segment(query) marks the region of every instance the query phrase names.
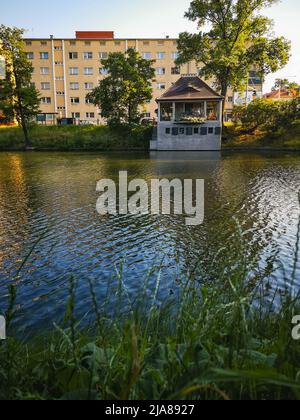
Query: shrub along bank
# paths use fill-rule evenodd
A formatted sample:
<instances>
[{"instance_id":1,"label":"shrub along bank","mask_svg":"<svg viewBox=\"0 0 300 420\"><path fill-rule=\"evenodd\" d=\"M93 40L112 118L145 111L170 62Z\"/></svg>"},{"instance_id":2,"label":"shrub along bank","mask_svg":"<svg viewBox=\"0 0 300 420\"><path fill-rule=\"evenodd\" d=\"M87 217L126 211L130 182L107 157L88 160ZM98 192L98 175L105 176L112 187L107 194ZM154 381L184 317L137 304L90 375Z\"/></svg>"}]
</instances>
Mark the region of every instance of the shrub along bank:
<instances>
[{"instance_id":1,"label":"shrub along bank","mask_svg":"<svg viewBox=\"0 0 300 420\"><path fill-rule=\"evenodd\" d=\"M121 127L113 128L106 126L41 126L35 125L30 128L30 137L33 147L39 151L45 150L54 151L72 151L77 150L88 151L101 150L106 151L113 150L149 150L149 143L152 133L152 127L146 126ZM2 127L0 130L0 150L4 151L17 150L23 150L24 146L23 131L17 127Z\"/></svg>"}]
</instances>

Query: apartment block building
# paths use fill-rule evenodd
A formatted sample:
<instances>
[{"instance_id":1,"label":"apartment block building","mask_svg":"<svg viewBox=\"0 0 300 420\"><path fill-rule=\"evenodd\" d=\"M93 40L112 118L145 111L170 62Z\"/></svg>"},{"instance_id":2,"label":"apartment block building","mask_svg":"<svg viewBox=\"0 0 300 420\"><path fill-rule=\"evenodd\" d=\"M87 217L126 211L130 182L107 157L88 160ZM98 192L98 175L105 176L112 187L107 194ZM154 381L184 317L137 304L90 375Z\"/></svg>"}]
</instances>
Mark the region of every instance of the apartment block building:
<instances>
[{"instance_id":1,"label":"apartment block building","mask_svg":"<svg viewBox=\"0 0 300 420\"><path fill-rule=\"evenodd\" d=\"M119 39L114 37L114 32L87 32L76 32L75 38L69 39L57 39L52 36L47 39L24 39L27 55L34 67L33 82L41 95L41 110L47 123L51 124L58 118L73 118L87 123L98 124L102 123L99 109L86 101L86 95L97 86L100 80L106 77L107 71L100 61L107 58L110 52L125 52L130 48L134 48L146 59L155 60L155 66L156 77L153 83L153 99L143 110L146 118L157 118L157 105L156 100L183 75L192 74L198 75L199 69L195 61L179 67L174 63L178 55L177 46L177 39L168 38L153 39L143 39L136 38L128 39ZM227 117L230 118L234 100L234 92L229 92L226 102ZM258 92L262 92L262 83L251 86Z\"/></svg>"}]
</instances>

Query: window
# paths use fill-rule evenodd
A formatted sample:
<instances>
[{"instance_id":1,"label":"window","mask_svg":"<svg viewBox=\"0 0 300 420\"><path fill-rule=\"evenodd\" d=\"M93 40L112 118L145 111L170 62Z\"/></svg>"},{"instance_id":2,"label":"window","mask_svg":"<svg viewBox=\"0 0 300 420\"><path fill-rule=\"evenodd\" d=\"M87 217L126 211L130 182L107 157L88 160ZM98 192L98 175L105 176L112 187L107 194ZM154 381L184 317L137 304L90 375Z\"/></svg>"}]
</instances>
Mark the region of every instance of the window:
<instances>
[{"instance_id":1,"label":"window","mask_svg":"<svg viewBox=\"0 0 300 420\"><path fill-rule=\"evenodd\" d=\"M55 61L55 65L58 66L63 66L63 62L61 61Z\"/></svg>"},{"instance_id":2,"label":"window","mask_svg":"<svg viewBox=\"0 0 300 420\"><path fill-rule=\"evenodd\" d=\"M72 118L75 119L80 119L80 112L72 112Z\"/></svg>"},{"instance_id":3,"label":"window","mask_svg":"<svg viewBox=\"0 0 300 420\"><path fill-rule=\"evenodd\" d=\"M174 136L178 136L179 132L178 128L177 127L173 127L172 130L172 135Z\"/></svg>"},{"instance_id":4,"label":"window","mask_svg":"<svg viewBox=\"0 0 300 420\"><path fill-rule=\"evenodd\" d=\"M207 130L208 132L207 127L201 127L200 132L201 135L206 136L207 134Z\"/></svg>"},{"instance_id":5,"label":"window","mask_svg":"<svg viewBox=\"0 0 300 420\"><path fill-rule=\"evenodd\" d=\"M67 109L63 106L58 106L57 109L62 111L63 110Z\"/></svg>"},{"instance_id":6,"label":"window","mask_svg":"<svg viewBox=\"0 0 300 420\"><path fill-rule=\"evenodd\" d=\"M115 41L114 45L115 43L115 46L120 46L121 44L121 42L119 41Z\"/></svg>"},{"instance_id":7,"label":"window","mask_svg":"<svg viewBox=\"0 0 300 420\"><path fill-rule=\"evenodd\" d=\"M227 98L227 102L230 103L234 102L233 101L233 97L232 96L228 96Z\"/></svg>"},{"instance_id":8,"label":"window","mask_svg":"<svg viewBox=\"0 0 300 420\"><path fill-rule=\"evenodd\" d=\"M179 56L179 53L177 52L173 52L172 51L171 56L173 60L177 60Z\"/></svg>"},{"instance_id":9,"label":"window","mask_svg":"<svg viewBox=\"0 0 300 420\"><path fill-rule=\"evenodd\" d=\"M40 55L40 59L43 60L48 60L49 58L49 53L47 52L41 52Z\"/></svg>"},{"instance_id":10,"label":"window","mask_svg":"<svg viewBox=\"0 0 300 420\"><path fill-rule=\"evenodd\" d=\"M207 119L211 121L217 121L219 118L219 103L215 101L210 101L212 102L207 102Z\"/></svg>"},{"instance_id":11,"label":"window","mask_svg":"<svg viewBox=\"0 0 300 420\"><path fill-rule=\"evenodd\" d=\"M144 52L142 55L143 59L150 60L151 60L152 56L151 53L147 52Z\"/></svg>"},{"instance_id":12,"label":"window","mask_svg":"<svg viewBox=\"0 0 300 420\"><path fill-rule=\"evenodd\" d=\"M62 51L63 50L62 46L55 46L54 49L56 51Z\"/></svg>"},{"instance_id":13,"label":"window","mask_svg":"<svg viewBox=\"0 0 300 420\"><path fill-rule=\"evenodd\" d=\"M33 52L29 52L25 55L27 55L27 59L29 60L33 60L34 58L34 53Z\"/></svg>"},{"instance_id":14,"label":"window","mask_svg":"<svg viewBox=\"0 0 300 420\"><path fill-rule=\"evenodd\" d=\"M69 68L69 74L72 75L77 75L79 74L79 70L78 67L73 67Z\"/></svg>"},{"instance_id":15,"label":"window","mask_svg":"<svg viewBox=\"0 0 300 420\"><path fill-rule=\"evenodd\" d=\"M50 74L50 70L49 67L41 67L40 70L40 74L43 75L48 75Z\"/></svg>"},{"instance_id":16,"label":"window","mask_svg":"<svg viewBox=\"0 0 300 420\"><path fill-rule=\"evenodd\" d=\"M200 128L196 127L194 129L194 134L199 134L199 129Z\"/></svg>"},{"instance_id":17,"label":"window","mask_svg":"<svg viewBox=\"0 0 300 420\"><path fill-rule=\"evenodd\" d=\"M47 42L45 41L41 41L41 46L47 46Z\"/></svg>"},{"instance_id":18,"label":"window","mask_svg":"<svg viewBox=\"0 0 300 420\"><path fill-rule=\"evenodd\" d=\"M30 41L26 41L26 45L29 46L33 45L32 44L32 42Z\"/></svg>"},{"instance_id":19,"label":"window","mask_svg":"<svg viewBox=\"0 0 300 420\"><path fill-rule=\"evenodd\" d=\"M64 77L60 76L58 76L54 79L57 81L63 81L64 79Z\"/></svg>"},{"instance_id":20,"label":"window","mask_svg":"<svg viewBox=\"0 0 300 420\"><path fill-rule=\"evenodd\" d=\"M166 69L164 68L157 68L156 70L156 74L159 75L165 75L166 73Z\"/></svg>"},{"instance_id":21,"label":"window","mask_svg":"<svg viewBox=\"0 0 300 420\"><path fill-rule=\"evenodd\" d=\"M108 53L106 52L100 52L99 55L100 60L104 60L108 59Z\"/></svg>"},{"instance_id":22,"label":"window","mask_svg":"<svg viewBox=\"0 0 300 420\"><path fill-rule=\"evenodd\" d=\"M179 133L180 135L184 135L185 133L185 128L184 127L180 127L179 129Z\"/></svg>"},{"instance_id":23,"label":"window","mask_svg":"<svg viewBox=\"0 0 300 420\"><path fill-rule=\"evenodd\" d=\"M41 83L41 90L50 90L50 83L48 82L45 82Z\"/></svg>"},{"instance_id":24,"label":"window","mask_svg":"<svg viewBox=\"0 0 300 420\"><path fill-rule=\"evenodd\" d=\"M143 41L143 45L145 46L149 46L150 44L150 42L148 41Z\"/></svg>"},{"instance_id":25,"label":"window","mask_svg":"<svg viewBox=\"0 0 300 420\"><path fill-rule=\"evenodd\" d=\"M93 112L87 112L86 115L87 120L88 119L92 119L95 118L95 113Z\"/></svg>"},{"instance_id":26,"label":"window","mask_svg":"<svg viewBox=\"0 0 300 420\"><path fill-rule=\"evenodd\" d=\"M91 44L91 42L89 41L85 41L85 45L88 46L92 45Z\"/></svg>"},{"instance_id":27,"label":"window","mask_svg":"<svg viewBox=\"0 0 300 420\"><path fill-rule=\"evenodd\" d=\"M85 83L85 89L88 90L92 90L94 88L94 84L92 83Z\"/></svg>"},{"instance_id":28,"label":"window","mask_svg":"<svg viewBox=\"0 0 300 420\"><path fill-rule=\"evenodd\" d=\"M90 99L86 98L85 101L86 104L88 105L92 104L92 101Z\"/></svg>"},{"instance_id":29,"label":"window","mask_svg":"<svg viewBox=\"0 0 300 420\"><path fill-rule=\"evenodd\" d=\"M160 40L156 43L161 46L164 45L165 42L162 40Z\"/></svg>"},{"instance_id":30,"label":"window","mask_svg":"<svg viewBox=\"0 0 300 420\"><path fill-rule=\"evenodd\" d=\"M69 54L69 58L70 60L74 60L78 59L78 52L70 52Z\"/></svg>"},{"instance_id":31,"label":"window","mask_svg":"<svg viewBox=\"0 0 300 420\"><path fill-rule=\"evenodd\" d=\"M157 58L158 60L162 60L165 59L166 55L166 53L164 52L158 52L157 54Z\"/></svg>"},{"instance_id":32,"label":"window","mask_svg":"<svg viewBox=\"0 0 300 420\"><path fill-rule=\"evenodd\" d=\"M222 132L221 127L216 127L215 130L215 135L221 135Z\"/></svg>"},{"instance_id":33,"label":"window","mask_svg":"<svg viewBox=\"0 0 300 420\"><path fill-rule=\"evenodd\" d=\"M256 71L250 71L249 74L249 84L252 85L261 85L262 83L262 79Z\"/></svg>"},{"instance_id":34,"label":"window","mask_svg":"<svg viewBox=\"0 0 300 420\"><path fill-rule=\"evenodd\" d=\"M161 83L157 84L157 89L160 90L165 90L166 88L166 84L164 83Z\"/></svg>"},{"instance_id":35,"label":"window","mask_svg":"<svg viewBox=\"0 0 300 420\"><path fill-rule=\"evenodd\" d=\"M170 135L171 133L171 128L166 128L165 133L166 135Z\"/></svg>"},{"instance_id":36,"label":"window","mask_svg":"<svg viewBox=\"0 0 300 420\"><path fill-rule=\"evenodd\" d=\"M42 97L41 100L41 104L45 104L45 105L47 104L51 104L51 98L49 97Z\"/></svg>"},{"instance_id":37,"label":"window","mask_svg":"<svg viewBox=\"0 0 300 420\"><path fill-rule=\"evenodd\" d=\"M100 45L102 46L106 46L106 41L100 41Z\"/></svg>"},{"instance_id":38,"label":"window","mask_svg":"<svg viewBox=\"0 0 300 420\"><path fill-rule=\"evenodd\" d=\"M79 90L79 83L77 82L73 82L71 83L70 84L70 89L73 90Z\"/></svg>"},{"instance_id":39,"label":"window","mask_svg":"<svg viewBox=\"0 0 300 420\"><path fill-rule=\"evenodd\" d=\"M83 58L86 60L94 59L93 58L93 53L91 52L84 52L83 54Z\"/></svg>"},{"instance_id":40,"label":"window","mask_svg":"<svg viewBox=\"0 0 300 420\"><path fill-rule=\"evenodd\" d=\"M105 76L108 75L108 70L105 68L100 68L99 71L100 74Z\"/></svg>"},{"instance_id":41,"label":"window","mask_svg":"<svg viewBox=\"0 0 300 420\"><path fill-rule=\"evenodd\" d=\"M213 127L209 127L208 130L208 134L214 134L214 128Z\"/></svg>"},{"instance_id":42,"label":"window","mask_svg":"<svg viewBox=\"0 0 300 420\"><path fill-rule=\"evenodd\" d=\"M76 46L76 41L70 41L70 46Z\"/></svg>"},{"instance_id":43,"label":"window","mask_svg":"<svg viewBox=\"0 0 300 420\"><path fill-rule=\"evenodd\" d=\"M161 103L160 108L160 120L163 121L170 121L172 120L173 112L173 106L172 102L167 102L165 103Z\"/></svg>"},{"instance_id":44,"label":"window","mask_svg":"<svg viewBox=\"0 0 300 420\"><path fill-rule=\"evenodd\" d=\"M193 134L193 128L191 127L187 127L186 130L186 135L188 136L192 136Z\"/></svg>"},{"instance_id":45,"label":"window","mask_svg":"<svg viewBox=\"0 0 300 420\"><path fill-rule=\"evenodd\" d=\"M175 66L177 67L172 67L171 70L171 74L174 75L180 75L180 70L181 70L179 66Z\"/></svg>"},{"instance_id":46,"label":"window","mask_svg":"<svg viewBox=\"0 0 300 420\"><path fill-rule=\"evenodd\" d=\"M93 68L91 67L87 67L85 68L84 69L84 74L87 75L93 75Z\"/></svg>"},{"instance_id":47,"label":"window","mask_svg":"<svg viewBox=\"0 0 300 420\"><path fill-rule=\"evenodd\" d=\"M187 103L176 103L175 108L175 120L178 121L183 121L188 117L194 117L196 118L201 117L205 118L205 107L204 102L189 102Z\"/></svg>"},{"instance_id":48,"label":"window","mask_svg":"<svg viewBox=\"0 0 300 420\"><path fill-rule=\"evenodd\" d=\"M143 119L144 118L151 118L151 113L146 113L148 112L142 114Z\"/></svg>"},{"instance_id":49,"label":"window","mask_svg":"<svg viewBox=\"0 0 300 420\"><path fill-rule=\"evenodd\" d=\"M78 97L71 97L71 104L79 104L80 102L80 98Z\"/></svg>"},{"instance_id":50,"label":"window","mask_svg":"<svg viewBox=\"0 0 300 420\"><path fill-rule=\"evenodd\" d=\"M57 91L56 94L58 96L64 96L65 94L65 92L63 91Z\"/></svg>"}]
</instances>

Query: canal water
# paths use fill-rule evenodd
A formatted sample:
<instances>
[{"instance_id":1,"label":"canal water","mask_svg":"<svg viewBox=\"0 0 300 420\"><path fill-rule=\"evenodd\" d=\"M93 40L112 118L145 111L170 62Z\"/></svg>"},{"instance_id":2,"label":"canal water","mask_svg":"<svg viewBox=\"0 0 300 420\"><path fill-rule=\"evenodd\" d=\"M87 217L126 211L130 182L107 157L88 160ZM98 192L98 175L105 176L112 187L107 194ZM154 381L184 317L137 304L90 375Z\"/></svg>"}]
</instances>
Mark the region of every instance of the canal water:
<instances>
[{"instance_id":1,"label":"canal water","mask_svg":"<svg viewBox=\"0 0 300 420\"><path fill-rule=\"evenodd\" d=\"M300 285L297 239L300 213L299 199L300 181L300 155L295 154L220 153L202 152L178 153L162 152L147 154L118 153L106 154L42 153L0 153L0 313L7 308L8 284L17 284L16 326L26 332L49 325L63 316L71 278L77 282L76 297L78 312L82 317L88 316L91 306L90 283L93 282L100 305L109 295L113 297L121 277L129 298L133 303L142 287L146 287L150 297L157 285L157 271L161 273L159 277L158 301L164 301L180 287L182 281L192 276L195 286L217 281L223 276L232 276L243 263L249 274L249 283L264 277L266 294L275 289L291 289ZM130 178L141 178L149 181L153 178L205 179L205 219L202 225L194 227L186 226L183 216L166 215L154 216L100 216L96 211L96 182L104 177L117 180L119 171L127 170Z\"/></svg>"}]
</instances>

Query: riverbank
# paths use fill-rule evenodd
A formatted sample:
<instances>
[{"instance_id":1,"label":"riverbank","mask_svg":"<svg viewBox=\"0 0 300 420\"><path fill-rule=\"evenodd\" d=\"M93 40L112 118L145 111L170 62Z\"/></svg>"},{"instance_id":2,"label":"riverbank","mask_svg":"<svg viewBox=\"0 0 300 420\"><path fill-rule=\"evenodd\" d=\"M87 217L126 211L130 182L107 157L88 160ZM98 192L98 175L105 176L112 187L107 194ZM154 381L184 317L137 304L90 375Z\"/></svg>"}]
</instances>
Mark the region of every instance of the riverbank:
<instances>
[{"instance_id":1,"label":"riverbank","mask_svg":"<svg viewBox=\"0 0 300 420\"><path fill-rule=\"evenodd\" d=\"M30 136L33 148L38 151L121 151L125 150L136 151L142 151L149 150L149 144L152 134L152 128L142 126L131 128L123 127L119 129L112 129L107 126L36 126L30 127ZM11 127L3 128L0 128L0 151L20 151L24 149L23 136L22 130L17 127Z\"/></svg>"},{"instance_id":2,"label":"riverbank","mask_svg":"<svg viewBox=\"0 0 300 420\"><path fill-rule=\"evenodd\" d=\"M132 128L123 127L119 129L112 129L106 126L33 126L30 130L30 135L34 149L37 151L149 151L149 145L152 135L152 128L143 126ZM281 129L275 132L271 133L262 132L258 131L251 134L241 134L241 127L234 127L232 124L226 127L223 140L223 150L283 150L300 151L300 122L298 122L287 129ZM22 129L15 127L0 128L0 151L20 151L24 149L23 136Z\"/></svg>"},{"instance_id":3,"label":"riverbank","mask_svg":"<svg viewBox=\"0 0 300 420\"><path fill-rule=\"evenodd\" d=\"M297 122L287 128L282 128L271 133L269 132L257 131L250 134L242 134L242 127L236 127L232 125L227 126L225 130L223 145L223 149L228 150L228 149L237 150L283 150L300 151L300 122Z\"/></svg>"}]
</instances>

